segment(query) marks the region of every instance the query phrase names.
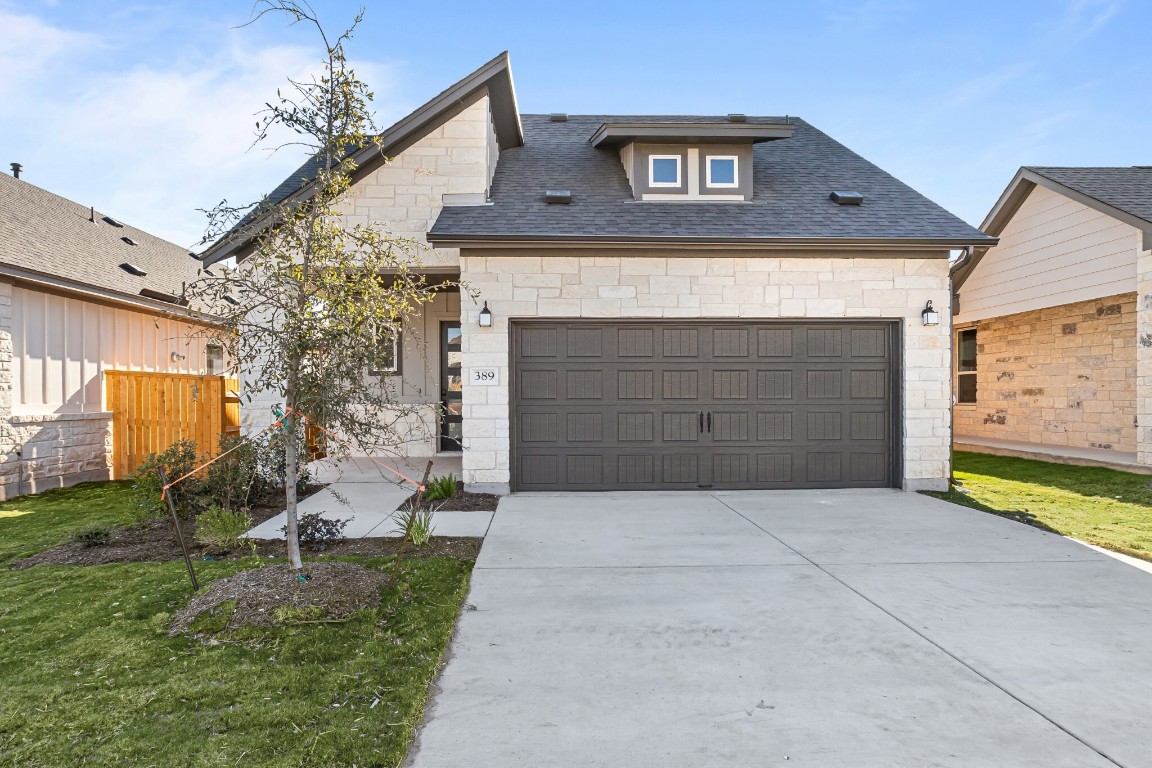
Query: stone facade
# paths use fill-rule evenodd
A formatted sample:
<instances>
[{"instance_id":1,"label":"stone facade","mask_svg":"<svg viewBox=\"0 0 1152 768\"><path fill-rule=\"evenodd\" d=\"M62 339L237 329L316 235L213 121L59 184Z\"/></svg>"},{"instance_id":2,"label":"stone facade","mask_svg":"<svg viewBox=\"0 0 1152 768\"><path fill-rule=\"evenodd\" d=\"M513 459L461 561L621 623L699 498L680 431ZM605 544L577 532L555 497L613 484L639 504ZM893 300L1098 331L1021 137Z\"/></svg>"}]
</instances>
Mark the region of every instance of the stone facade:
<instances>
[{"instance_id":1,"label":"stone facade","mask_svg":"<svg viewBox=\"0 0 1152 768\"><path fill-rule=\"evenodd\" d=\"M407 238L426 245L426 234L443 206L445 195L472 200L478 204L484 202L495 165L494 144L488 97L484 96L392 158L384 165L357 182L352 189L345 209L344 220L347 225L375 224L399 238ZM428 267L455 267L458 263L458 249L429 249L418 252L421 261Z\"/></svg>"},{"instance_id":2,"label":"stone facade","mask_svg":"<svg viewBox=\"0 0 1152 768\"><path fill-rule=\"evenodd\" d=\"M956 404L954 417L957 441L966 436L1029 442L1034 444L1135 452L1137 448L1137 328L1138 318L1136 294L1130 293L983 320L957 328L977 329L977 404ZM1143 387L1152 384L1151 378L1138 383Z\"/></svg>"},{"instance_id":3,"label":"stone facade","mask_svg":"<svg viewBox=\"0 0 1152 768\"><path fill-rule=\"evenodd\" d=\"M4 460L0 467L0 500L89 481L108 480L111 476L112 447L111 412L12 416L5 420L0 438L0 450L4 451Z\"/></svg>"},{"instance_id":4,"label":"stone facade","mask_svg":"<svg viewBox=\"0 0 1152 768\"><path fill-rule=\"evenodd\" d=\"M483 96L356 183L351 189L342 220L348 226L373 224L400 239L408 239L416 243L411 255L431 272L455 277L459 261L457 249L431 249L426 247L426 234L442 208L446 196L484 203L496 161L496 140L490 116L488 96ZM404 444L390 447L388 451L416 457L435 453L438 431L437 404L439 400L439 321L459 318L459 294L451 293L423 309L421 328L407 330L402 381L398 383L398 398L403 404L427 403L421 414L407 417L412 438ZM242 420L246 431L258 430L273 422L272 408L284 399L275 392L260 392L245 404Z\"/></svg>"},{"instance_id":5,"label":"stone facade","mask_svg":"<svg viewBox=\"0 0 1152 768\"><path fill-rule=\"evenodd\" d=\"M490 366L500 369L500 386L464 387L464 482L496 492L508 492L510 477L509 399L509 320L541 317L600 318L896 318L903 319L904 486L909 489L945 489L950 471L950 327L946 312L937 327L924 327L920 313L927 300L946 307L950 289L947 258L874 258L850 254L820 254L741 251L642 251L623 256L617 251L492 252L466 249L460 256L461 277L488 301L494 317L492 328L477 327L478 306L462 307L463 367Z\"/></svg>"},{"instance_id":6,"label":"stone facade","mask_svg":"<svg viewBox=\"0 0 1152 768\"><path fill-rule=\"evenodd\" d=\"M1135 381L1138 395L1136 399L1137 447L1137 463L1152 466L1152 250L1143 250L1138 258L1137 265L1138 282L1137 287L1135 364L1136 368Z\"/></svg>"}]
</instances>

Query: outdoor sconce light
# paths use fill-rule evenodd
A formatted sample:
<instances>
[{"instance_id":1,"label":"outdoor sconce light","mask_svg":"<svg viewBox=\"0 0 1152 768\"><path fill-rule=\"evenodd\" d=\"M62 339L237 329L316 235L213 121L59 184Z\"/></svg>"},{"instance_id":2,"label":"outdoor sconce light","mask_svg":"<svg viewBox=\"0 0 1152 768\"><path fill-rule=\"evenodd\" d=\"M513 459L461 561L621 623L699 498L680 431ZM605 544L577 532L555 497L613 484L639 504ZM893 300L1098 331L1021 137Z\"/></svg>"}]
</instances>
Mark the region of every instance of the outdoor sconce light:
<instances>
[{"instance_id":1,"label":"outdoor sconce light","mask_svg":"<svg viewBox=\"0 0 1152 768\"><path fill-rule=\"evenodd\" d=\"M939 312L934 309L932 301L928 300L922 312L923 324L925 326L938 326L940 318Z\"/></svg>"},{"instance_id":2,"label":"outdoor sconce light","mask_svg":"<svg viewBox=\"0 0 1152 768\"><path fill-rule=\"evenodd\" d=\"M176 351L171 351L170 356L171 362L178 363L186 359L186 355L181 354Z\"/></svg>"},{"instance_id":3,"label":"outdoor sconce light","mask_svg":"<svg viewBox=\"0 0 1152 768\"><path fill-rule=\"evenodd\" d=\"M492 314L487 305L486 300L482 309L479 314L479 326L487 328L492 326Z\"/></svg>"}]
</instances>

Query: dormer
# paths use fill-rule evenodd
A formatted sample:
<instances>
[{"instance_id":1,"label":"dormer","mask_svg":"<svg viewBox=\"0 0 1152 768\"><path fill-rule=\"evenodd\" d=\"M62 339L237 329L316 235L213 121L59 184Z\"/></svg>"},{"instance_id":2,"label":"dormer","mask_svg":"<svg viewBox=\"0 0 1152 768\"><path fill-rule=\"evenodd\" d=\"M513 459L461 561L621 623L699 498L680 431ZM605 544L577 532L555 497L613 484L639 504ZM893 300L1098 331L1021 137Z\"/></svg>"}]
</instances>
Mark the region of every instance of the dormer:
<instances>
[{"instance_id":1,"label":"dormer","mask_svg":"<svg viewBox=\"0 0 1152 768\"><path fill-rule=\"evenodd\" d=\"M594 147L608 149L617 148L635 199L639 201L693 202L746 201L752 199L753 179L753 145L760 142L785 139L791 136L794 125L781 121L750 121L742 115L730 115L724 118L671 121L603 123L589 140Z\"/></svg>"}]
</instances>

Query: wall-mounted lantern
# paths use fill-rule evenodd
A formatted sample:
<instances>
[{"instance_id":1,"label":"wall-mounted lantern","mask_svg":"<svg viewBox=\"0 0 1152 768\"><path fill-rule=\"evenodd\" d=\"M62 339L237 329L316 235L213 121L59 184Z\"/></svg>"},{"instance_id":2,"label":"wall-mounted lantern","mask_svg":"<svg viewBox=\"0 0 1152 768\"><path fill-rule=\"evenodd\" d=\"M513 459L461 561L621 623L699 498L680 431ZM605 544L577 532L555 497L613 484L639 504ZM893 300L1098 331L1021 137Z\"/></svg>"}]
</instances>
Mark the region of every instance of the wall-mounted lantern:
<instances>
[{"instance_id":1,"label":"wall-mounted lantern","mask_svg":"<svg viewBox=\"0 0 1152 768\"><path fill-rule=\"evenodd\" d=\"M928 300L922 312L923 324L925 326L936 326L939 324L940 318L939 312L934 309L932 301Z\"/></svg>"},{"instance_id":2,"label":"wall-mounted lantern","mask_svg":"<svg viewBox=\"0 0 1152 768\"><path fill-rule=\"evenodd\" d=\"M486 300L482 309L479 314L479 326L487 328L492 326L492 314L488 307Z\"/></svg>"}]
</instances>

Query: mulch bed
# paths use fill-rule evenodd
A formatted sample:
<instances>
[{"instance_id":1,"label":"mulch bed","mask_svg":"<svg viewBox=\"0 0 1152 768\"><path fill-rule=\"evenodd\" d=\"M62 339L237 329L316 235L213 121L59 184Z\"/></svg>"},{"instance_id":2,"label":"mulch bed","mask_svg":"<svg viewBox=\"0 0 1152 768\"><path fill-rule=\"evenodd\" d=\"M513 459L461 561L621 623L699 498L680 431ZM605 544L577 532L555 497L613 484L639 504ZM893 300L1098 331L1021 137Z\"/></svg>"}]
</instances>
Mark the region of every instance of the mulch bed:
<instances>
[{"instance_id":1,"label":"mulch bed","mask_svg":"<svg viewBox=\"0 0 1152 768\"><path fill-rule=\"evenodd\" d=\"M442 509L448 511L495 511L501 497L491 494L468 492L463 484L458 484L456 493L452 498L425 502L434 509ZM397 510L406 509L415 497L415 493L398 506Z\"/></svg>"},{"instance_id":2,"label":"mulch bed","mask_svg":"<svg viewBox=\"0 0 1152 768\"><path fill-rule=\"evenodd\" d=\"M89 565L136 562L160 563L182 559L183 555L170 518L166 517L154 521L115 529L107 543L90 546L74 543L66 543L12 563L12 568L24 568L40 564ZM447 557L475 560L482 540L473 538L433 537L427 544L418 547L409 545L405 548L406 557ZM321 551L304 550L305 556L319 554L338 556L382 557L395 554L401 545L398 539L350 539L329 545ZM191 557L195 560L234 560L253 556L252 548L244 546L231 550L205 546L194 541L195 521L182 519L181 526ZM282 541L257 540L254 554L264 558L286 557L286 544ZM253 527L281 513L283 505L257 507L250 511ZM325 485L314 485L299 496L301 500L323 489Z\"/></svg>"},{"instance_id":3,"label":"mulch bed","mask_svg":"<svg viewBox=\"0 0 1152 768\"><path fill-rule=\"evenodd\" d=\"M242 572L213 582L207 590L198 594L176 614L168 635L206 633L198 630L194 621L204 613L217 620L211 632L235 630L243 626L270 626L287 623L318 623L344 620L358 610L379 605L381 598L381 588L391 580L387 574L352 563L342 562L306 563L302 571L308 578L304 580L286 564L275 564Z\"/></svg>"}]
</instances>

